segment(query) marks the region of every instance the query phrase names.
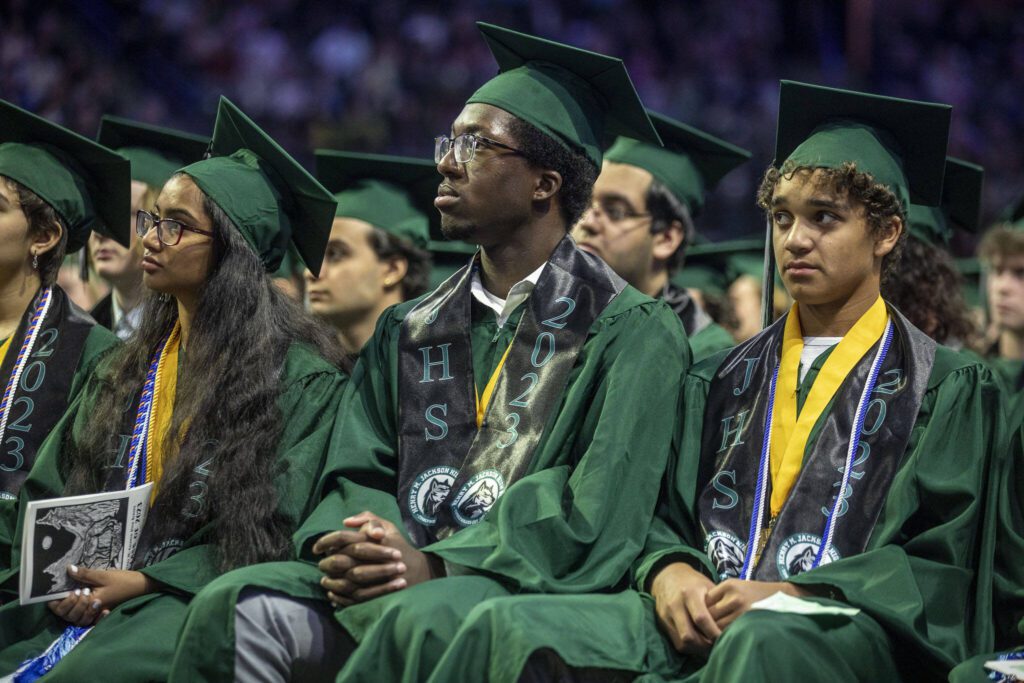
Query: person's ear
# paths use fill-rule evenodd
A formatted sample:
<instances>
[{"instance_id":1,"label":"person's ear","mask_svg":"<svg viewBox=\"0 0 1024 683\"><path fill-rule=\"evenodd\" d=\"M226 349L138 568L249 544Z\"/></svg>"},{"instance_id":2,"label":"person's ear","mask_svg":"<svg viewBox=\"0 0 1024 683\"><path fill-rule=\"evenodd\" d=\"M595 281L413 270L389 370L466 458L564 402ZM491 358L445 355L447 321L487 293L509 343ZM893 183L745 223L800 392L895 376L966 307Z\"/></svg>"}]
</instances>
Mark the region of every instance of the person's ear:
<instances>
[{"instance_id":1,"label":"person's ear","mask_svg":"<svg viewBox=\"0 0 1024 683\"><path fill-rule=\"evenodd\" d=\"M897 216L892 216L888 220L883 229L875 238L874 255L879 258L886 256L894 249L905 227L901 218Z\"/></svg>"},{"instance_id":2,"label":"person's ear","mask_svg":"<svg viewBox=\"0 0 1024 683\"><path fill-rule=\"evenodd\" d=\"M675 219L666 229L652 235L652 255L655 260L660 261L666 261L670 259L683 244L685 233L681 222Z\"/></svg>"}]
</instances>

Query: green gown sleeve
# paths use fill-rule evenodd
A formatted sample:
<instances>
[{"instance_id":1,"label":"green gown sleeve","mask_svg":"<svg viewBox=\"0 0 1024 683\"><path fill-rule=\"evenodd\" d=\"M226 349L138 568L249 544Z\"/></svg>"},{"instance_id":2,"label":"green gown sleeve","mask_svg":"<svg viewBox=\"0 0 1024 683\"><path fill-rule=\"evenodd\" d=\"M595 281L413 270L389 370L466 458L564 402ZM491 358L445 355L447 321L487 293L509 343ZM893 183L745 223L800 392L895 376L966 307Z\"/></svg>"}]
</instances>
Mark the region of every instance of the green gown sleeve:
<instances>
[{"instance_id":1,"label":"green gown sleeve","mask_svg":"<svg viewBox=\"0 0 1024 683\"><path fill-rule=\"evenodd\" d=\"M652 517L660 480L676 439L682 378L691 356L677 316L662 302L635 307L608 320L598 335L609 335L606 348L581 362L597 364L593 383L579 379L570 385L555 423L545 437L558 450L572 454L553 467L535 462L530 473L513 484L480 522L426 548L448 564L498 577L518 591L572 593L607 589L619 584L642 547L646 529ZM574 439L561 423L574 407L588 406ZM551 447L542 443L537 451L549 451Z\"/></svg>"},{"instance_id":2,"label":"green gown sleeve","mask_svg":"<svg viewBox=\"0 0 1024 683\"><path fill-rule=\"evenodd\" d=\"M698 470L699 471L704 410L710 385L705 368L717 368L725 353L720 353L696 366L685 378L681 410L682 421L680 445L677 456L669 461L655 517L649 528L644 549L634 566L633 583L637 590L647 592L650 581L662 567L675 562L684 562L716 581L717 573L703 549L699 521L696 515Z\"/></svg>"},{"instance_id":3,"label":"green gown sleeve","mask_svg":"<svg viewBox=\"0 0 1024 683\"><path fill-rule=\"evenodd\" d=\"M1006 650L1024 645L1024 428L1021 424L1022 409L1017 411L1016 421L1010 423L1017 427L1008 456L1002 464L1001 470L994 478L997 501L995 522L996 530L996 545L993 590L993 613L995 625L995 650Z\"/></svg>"},{"instance_id":4,"label":"green gown sleeve","mask_svg":"<svg viewBox=\"0 0 1024 683\"><path fill-rule=\"evenodd\" d=\"M277 460L280 473L277 478L278 507L297 528L311 512L316 484L325 462L329 439L341 399L346 378L341 372L321 370L303 373L289 382L279 399L284 428ZM193 595L221 573L212 545L206 541L207 534L202 529L187 541L184 548L168 558L139 570L173 591ZM303 359L293 352L300 358L288 360L292 370L300 370Z\"/></svg>"},{"instance_id":5,"label":"green gown sleeve","mask_svg":"<svg viewBox=\"0 0 1024 683\"><path fill-rule=\"evenodd\" d=\"M379 320L375 334L363 349L342 403L331 438L327 462L314 499L319 503L292 539L299 559L314 561L311 548L316 539L325 533L341 529L343 518L368 510L391 521L400 529L404 529L399 509L395 498L397 489L397 437L394 427L396 419L392 398L395 390L387 353L397 335L399 327L394 307L384 312Z\"/></svg>"}]
</instances>

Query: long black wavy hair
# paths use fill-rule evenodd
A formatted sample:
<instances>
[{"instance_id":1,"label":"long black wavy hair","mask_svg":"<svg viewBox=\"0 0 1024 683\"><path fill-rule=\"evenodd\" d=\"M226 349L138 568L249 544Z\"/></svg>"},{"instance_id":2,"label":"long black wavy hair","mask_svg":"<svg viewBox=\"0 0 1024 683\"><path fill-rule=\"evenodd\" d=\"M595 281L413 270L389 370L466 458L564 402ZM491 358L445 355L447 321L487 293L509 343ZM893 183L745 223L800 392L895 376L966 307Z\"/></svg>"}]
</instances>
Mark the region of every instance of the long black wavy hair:
<instances>
[{"instance_id":1,"label":"long black wavy hair","mask_svg":"<svg viewBox=\"0 0 1024 683\"><path fill-rule=\"evenodd\" d=\"M276 401L282 390L281 375L286 352L293 342L307 343L338 368L348 369L332 332L274 286L261 261L221 209L204 194L203 205L213 224L215 264L201 292L177 384L173 419L164 447L164 471L149 521L158 537L185 537L206 526L222 570L288 557L294 520L286 519L278 510L274 480L283 420ZM147 292L139 331L104 363L92 381L102 382L90 419L93 426L65 451L69 457L63 458L68 494L102 490L128 420L134 420L138 397L153 353L173 328L179 314L175 299Z\"/></svg>"}]
</instances>

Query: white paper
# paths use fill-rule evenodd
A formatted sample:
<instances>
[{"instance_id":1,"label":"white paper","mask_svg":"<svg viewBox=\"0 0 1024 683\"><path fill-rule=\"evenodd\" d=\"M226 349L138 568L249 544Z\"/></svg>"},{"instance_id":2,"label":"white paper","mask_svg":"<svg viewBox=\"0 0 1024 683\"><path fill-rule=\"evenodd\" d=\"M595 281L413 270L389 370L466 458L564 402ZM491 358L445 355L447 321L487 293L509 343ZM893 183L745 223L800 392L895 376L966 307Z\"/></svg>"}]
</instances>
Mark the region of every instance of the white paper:
<instances>
[{"instance_id":1,"label":"white paper","mask_svg":"<svg viewBox=\"0 0 1024 683\"><path fill-rule=\"evenodd\" d=\"M65 598L77 586L67 573L67 566L72 565L98 569L128 569L131 565L137 544L148 513L151 483L127 490L35 501L28 503L24 520L20 578L20 605Z\"/></svg>"},{"instance_id":2,"label":"white paper","mask_svg":"<svg viewBox=\"0 0 1024 683\"><path fill-rule=\"evenodd\" d=\"M853 616L860 613L860 609L852 607L843 607L831 605L825 605L815 602L791 596L780 591L775 593L768 597L751 605L751 609L758 609L786 613L812 615Z\"/></svg>"},{"instance_id":3,"label":"white paper","mask_svg":"<svg viewBox=\"0 0 1024 683\"><path fill-rule=\"evenodd\" d=\"M994 660L985 662L984 666L989 669L998 673L1009 676L1013 676L1017 679L1024 680L1024 660L1012 660L1002 661Z\"/></svg>"}]
</instances>

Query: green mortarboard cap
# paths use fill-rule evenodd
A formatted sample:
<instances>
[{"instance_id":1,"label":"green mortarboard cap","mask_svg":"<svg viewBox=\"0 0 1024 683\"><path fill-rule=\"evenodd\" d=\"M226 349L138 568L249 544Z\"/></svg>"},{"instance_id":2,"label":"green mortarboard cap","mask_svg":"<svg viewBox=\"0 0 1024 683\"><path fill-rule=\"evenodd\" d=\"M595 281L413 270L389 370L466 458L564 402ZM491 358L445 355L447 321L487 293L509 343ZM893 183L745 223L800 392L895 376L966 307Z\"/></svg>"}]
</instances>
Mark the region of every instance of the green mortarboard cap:
<instances>
[{"instance_id":1,"label":"green mortarboard cap","mask_svg":"<svg viewBox=\"0 0 1024 683\"><path fill-rule=\"evenodd\" d=\"M97 141L101 144L116 151L131 161L131 178L145 183L159 191L176 171L185 165L202 159L209 145L209 138L162 127L141 123L118 117L106 115L101 120Z\"/></svg>"},{"instance_id":2,"label":"green mortarboard cap","mask_svg":"<svg viewBox=\"0 0 1024 683\"><path fill-rule=\"evenodd\" d=\"M919 239L939 246L948 245L953 234L954 227L973 233L977 232L980 226L980 216L983 186L984 170L981 166L951 157L947 157L945 165L945 177L940 208L911 204L908 214L909 232Z\"/></svg>"},{"instance_id":3,"label":"green mortarboard cap","mask_svg":"<svg viewBox=\"0 0 1024 683\"><path fill-rule=\"evenodd\" d=\"M605 153L604 158L608 161L632 165L648 171L688 208L693 216L698 215L704 206L706 192L711 190L723 176L749 159L750 152L683 123L649 110L649 115L665 147L620 136Z\"/></svg>"},{"instance_id":4,"label":"green mortarboard cap","mask_svg":"<svg viewBox=\"0 0 1024 683\"><path fill-rule=\"evenodd\" d=\"M82 248L93 229L105 234L125 246L129 245L130 229L130 165L127 159L91 140L5 101L0 102L0 174L19 183L36 194L53 208L68 231L68 253Z\"/></svg>"},{"instance_id":5,"label":"green mortarboard cap","mask_svg":"<svg viewBox=\"0 0 1024 683\"><path fill-rule=\"evenodd\" d=\"M499 66L499 75L487 82L468 99L467 103L482 103L496 106L525 121L570 148L580 148L600 169L604 141L615 134L657 144L660 140L638 96L622 60L478 21L478 26Z\"/></svg>"},{"instance_id":6,"label":"green mortarboard cap","mask_svg":"<svg viewBox=\"0 0 1024 683\"><path fill-rule=\"evenodd\" d=\"M336 203L333 197L322 185L235 105L225 97L221 97L209 151L212 157L181 168L229 217L261 259L269 273L277 270L291 242L311 272L319 272L335 214Z\"/></svg>"},{"instance_id":7,"label":"green mortarboard cap","mask_svg":"<svg viewBox=\"0 0 1024 683\"><path fill-rule=\"evenodd\" d=\"M434 162L415 158L323 150L316 150L316 176L338 201L336 216L359 219L409 241L418 247L426 250L430 237L430 217L437 212L432 205L440 179Z\"/></svg>"},{"instance_id":8,"label":"green mortarboard cap","mask_svg":"<svg viewBox=\"0 0 1024 683\"><path fill-rule=\"evenodd\" d=\"M781 84L775 160L780 167L786 162L814 168L836 168L847 162L855 162L858 171L870 173L875 181L888 186L903 202L905 211L911 203L937 207L941 198L951 111L950 105L914 101L782 80Z\"/></svg>"}]
</instances>

